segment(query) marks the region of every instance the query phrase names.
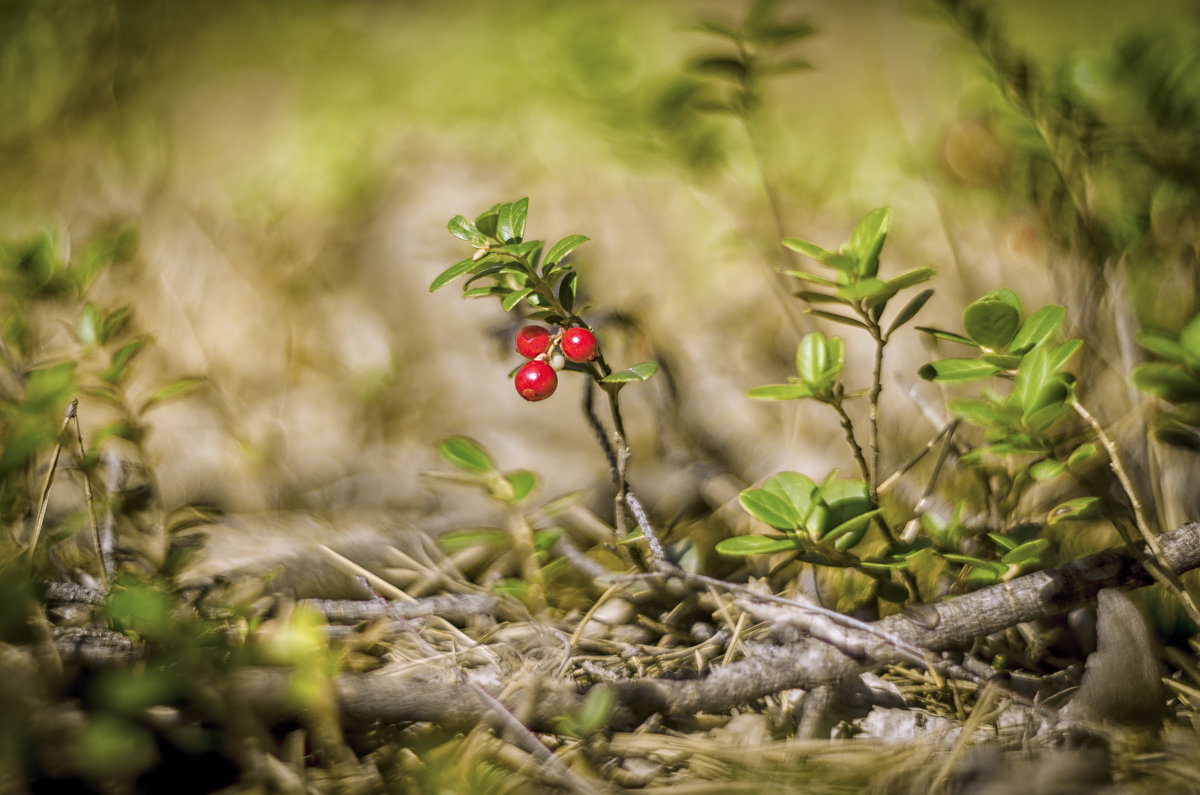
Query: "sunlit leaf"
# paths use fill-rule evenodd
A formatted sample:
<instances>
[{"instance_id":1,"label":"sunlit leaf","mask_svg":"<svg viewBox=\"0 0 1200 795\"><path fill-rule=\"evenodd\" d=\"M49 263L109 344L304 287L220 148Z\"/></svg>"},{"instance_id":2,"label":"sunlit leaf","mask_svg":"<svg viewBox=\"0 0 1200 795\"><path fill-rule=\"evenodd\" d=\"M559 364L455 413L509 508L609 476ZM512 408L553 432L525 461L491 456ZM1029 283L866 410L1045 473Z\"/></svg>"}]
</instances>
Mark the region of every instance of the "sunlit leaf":
<instances>
[{"instance_id":1,"label":"sunlit leaf","mask_svg":"<svg viewBox=\"0 0 1200 795\"><path fill-rule=\"evenodd\" d=\"M1054 459L1045 459L1030 465L1029 472L1032 478L1036 481L1044 481L1052 479L1064 473L1067 468L1064 464Z\"/></svg>"},{"instance_id":2,"label":"sunlit leaf","mask_svg":"<svg viewBox=\"0 0 1200 795\"><path fill-rule=\"evenodd\" d=\"M504 477L512 487L513 495L513 502L520 502L528 496L535 486L537 482L537 475L533 472L526 470L517 470L511 472L505 473Z\"/></svg>"},{"instance_id":3,"label":"sunlit leaf","mask_svg":"<svg viewBox=\"0 0 1200 795\"><path fill-rule=\"evenodd\" d=\"M1048 305L1029 316L1020 327L1018 331L1009 344L1009 349L1015 354L1023 354L1046 341L1057 329L1061 325L1066 313L1065 307L1055 305Z\"/></svg>"},{"instance_id":4,"label":"sunlit leaf","mask_svg":"<svg viewBox=\"0 0 1200 795\"><path fill-rule=\"evenodd\" d=\"M798 527L803 518L789 500L777 493L759 488L743 490L739 495L739 502L750 515L779 530L793 530Z\"/></svg>"},{"instance_id":5,"label":"sunlit leaf","mask_svg":"<svg viewBox=\"0 0 1200 795\"><path fill-rule=\"evenodd\" d=\"M1001 559L1002 564L1010 566L1030 563L1037 564L1041 556L1050 546L1050 541L1043 538L1037 538L1021 544L1004 555Z\"/></svg>"},{"instance_id":6,"label":"sunlit leaf","mask_svg":"<svg viewBox=\"0 0 1200 795\"><path fill-rule=\"evenodd\" d=\"M811 397L815 394L809 386L802 384L779 384L756 387L748 391L747 396L751 398L765 400L793 400Z\"/></svg>"},{"instance_id":7,"label":"sunlit leaf","mask_svg":"<svg viewBox=\"0 0 1200 795\"><path fill-rule=\"evenodd\" d=\"M657 363L652 361L647 361L628 369L614 372L603 378L601 383L617 383L640 382L646 381L654 375L658 369Z\"/></svg>"},{"instance_id":8,"label":"sunlit leaf","mask_svg":"<svg viewBox=\"0 0 1200 795\"><path fill-rule=\"evenodd\" d=\"M718 553L730 556L746 556L762 554L770 554L797 549L797 543L788 538L772 538L760 535L746 535L725 539L719 542L715 548Z\"/></svg>"},{"instance_id":9,"label":"sunlit leaf","mask_svg":"<svg viewBox=\"0 0 1200 795\"><path fill-rule=\"evenodd\" d=\"M579 234L574 234L563 238L554 244L545 254L544 261L547 267L552 264L556 264L567 256L576 248L583 243L589 240L586 236Z\"/></svg>"},{"instance_id":10,"label":"sunlit leaf","mask_svg":"<svg viewBox=\"0 0 1200 795\"><path fill-rule=\"evenodd\" d=\"M1180 343L1183 348L1194 357L1200 357L1200 313L1189 321L1182 331L1179 338Z\"/></svg>"},{"instance_id":11,"label":"sunlit leaf","mask_svg":"<svg viewBox=\"0 0 1200 795\"><path fill-rule=\"evenodd\" d=\"M506 311L510 311L522 300L534 292L533 288L525 288L520 290L514 291L505 296L501 301L501 307Z\"/></svg>"},{"instance_id":12,"label":"sunlit leaf","mask_svg":"<svg viewBox=\"0 0 1200 795\"><path fill-rule=\"evenodd\" d=\"M1097 497L1080 497L1062 503L1049 511L1047 517L1047 524L1052 525L1062 521L1074 520L1096 519L1101 517L1100 502Z\"/></svg>"},{"instance_id":13,"label":"sunlit leaf","mask_svg":"<svg viewBox=\"0 0 1200 795\"><path fill-rule=\"evenodd\" d=\"M1015 335L1020 325L1020 309L997 295L1001 291L997 291L970 304L963 313L963 326L967 336L983 347L995 351L1004 350Z\"/></svg>"},{"instance_id":14,"label":"sunlit leaf","mask_svg":"<svg viewBox=\"0 0 1200 795\"><path fill-rule=\"evenodd\" d=\"M459 262L445 270L434 279L429 288L429 292L433 292L459 276L471 270L476 264L475 260L469 258Z\"/></svg>"},{"instance_id":15,"label":"sunlit leaf","mask_svg":"<svg viewBox=\"0 0 1200 795\"><path fill-rule=\"evenodd\" d=\"M487 240L485 236L477 229L475 224L461 215L457 215L449 221L448 228L451 234L460 239L477 246L482 246L486 244Z\"/></svg>"},{"instance_id":16,"label":"sunlit leaf","mask_svg":"<svg viewBox=\"0 0 1200 795\"><path fill-rule=\"evenodd\" d=\"M857 272L859 276L867 278L875 277L878 271L879 257L889 229L891 213L890 208L885 207L874 210L860 221L852 232L846 249L857 262Z\"/></svg>"},{"instance_id":17,"label":"sunlit leaf","mask_svg":"<svg viewBox=\"0 0 1200 795\"><path fill-rule=\"evenodd\" d=\"M463 471L480 474L492 471L494 467L491 459L478 443L471 439L461 436L455 436L442 440L438 445L438 452L447 462Z\"/></svg>"},{"instance_id":18,"label":"sunlit leaf","mask_svg":"<svg viewBox=\"0 0 1200 795\"><path fill-rule=\"evenodd\" d=\"M952 383L973 381L993 375L1001 371L999 367L977 359L966 359L948 358L929 363L920 368L919 374L922 378L939 383Z\"/></svg>"},{"instance_id":19,"label":"sunlit leaf","mask_svg":"<svg viewBox=\"0 0 1200 795\"><path fill-rule=\"evenodd\" d=\"M524 197L516 202L502 205L499 210L497 217L497 236L503 241L510 244L521 242L524 235L529 199Z\"/></svg>"}]
</instances>

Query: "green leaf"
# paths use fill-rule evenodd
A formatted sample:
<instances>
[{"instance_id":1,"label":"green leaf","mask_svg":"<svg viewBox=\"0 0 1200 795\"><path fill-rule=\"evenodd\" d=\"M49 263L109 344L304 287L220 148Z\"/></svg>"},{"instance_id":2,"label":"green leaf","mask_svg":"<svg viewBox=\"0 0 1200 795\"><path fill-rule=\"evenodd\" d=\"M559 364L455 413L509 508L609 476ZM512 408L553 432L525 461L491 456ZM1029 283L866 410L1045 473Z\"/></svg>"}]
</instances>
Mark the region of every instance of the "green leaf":
<instances>
[{"instance_id":1,"label":"green leaf","mask_svg":"<svg viewBox=\"0 0 1200 795\"><path fill-rule=\"evenodd\" d=\"M123 346L114 353L110 365L101 375L104 380L111 384L117 384L125 377L126 371L134 356L142 350L145 345L145 340L137 340Z\"/></svg>"},{"instance_id":2,"label":"green leaf","mask_svg":"<svg viewBox=\"0 0 1200 795\"><path fill-rule=\"evenodd\" d=\"M984 353L979 358L980 360L997 366L1003 370L1016 370L1020 366L1023 357L1009 354Z\"/></svg>"},{"instance_id":3,"label":"green leaf","mask_svg":"<svg viewBox=\"0 0 1200 795\"><path fill-rule=\"evenodd\" d=\"M822 262L834 256L834 254L811 242L795 238L785 238L781 243L786 247ZM796 272L791 275L798 275Z\"/></svg>"},{"instance_id":4,"label":"green leaf","mask_svg":"<svg viewBox=\"0 0 1200 795\"><path fill-rule=\"evenodd\" d=\"M763 400L795 400L814 396L814 392L809 386L802 384L779 384L777 385L767 385L754 388L747 392L747 397Z\"/></svg>"},{"instance_id":5,"label":"green leaf","mask_svg":"<svg viewBox=\"0 0 1200 795\"><path fill-rule=\"evenodd\" d=\"M501 301L501 307L506 311L510 311L522 300L534 292L533 288L525 288L520 290L514 291L505 296Z\"/></svg>"},{"instance_id":6,"label":"green leaf","mask_svg":"<svg viewBox=\"0 0 1200 795\"><path fill-rule=\"evenodd\" d=\"M750 515L779 530L791 531L797 528L803 519L796 507L789 500L777 493L759 488L742 490L739 496L739 502Z\"/></svg>"},{"instance_id":7,"label":"green leaf","mask_svg":"<svg viewBox=\"0 0 1200 795\"><path fill-rule=\"evenodd\" d=\"M1074 468L1078 467L1095 456L1098 452L1097 446L1092 443L1085 443L1076 448L1070 455L1066 463L1069 468Z\"/></svg>"},{"instance_id":8,"label":"green leaf","mask_svg":"<svg viewBox=\"0 0 1200 795\"><path fill-rule=\"evenodd\" d=\"M836 296L814 291L799 291L793 294L798 298L809 303L846 303L843 299Z\"/></svg>"},{"instance_id":9,"label":"green leaf","mask_svg":"<svg viewBox=\"0 0 1200 795\"><path fill-rule=\"evenodd\" d=\"M1016 547L1003 556L1000 562L1006 566L1021 565L1028 563L1038 564L1041 556L1050 546L1049 540L1042 538L1028 541Z\"/></svg>"},{"instance_id":10,"label":"green leaf","mask_svg":"<svg viewBox=\"0 0 1200 795\"><path fill-rule=\"evenodd\" d=\"M187 395L199 388L207 380L200 377L191 377L177 380L161 388L143 403L138 413L141 414L155 406L173 399Z\"/></svg>"},{"instance_id":11,"label":"green leaf","mask_svg":"<svg viewBox=\"0 0 1200 795\"><path fill-rule=\"evenodd\" d=\"M1007 552L1012 550L1018 547L1020 543L1017 539L994 532L990 532L986 534L995 544Z\"/></svg>"},{"instance_id":12,"label":"green leaf","mask_svg":"<svg viewBox=\"0 0 1200 795\"><path fill-rule=\"evenodd\" d=\"M738 81L744 80L747 74L747 65L740 59L724 56L707 56L696 59L689 64L690 69L698 73Z\"/></svg>"},{"instance_id":13,"label":"green leaf","mask_svg":"<svg viewBox=\"0 0 1200 795\"><path fill-rule=\"evenodd\" d=\"M1153 362L1136 367L1131 376L1133 383L1139 390L1174 403L1183 403L1200 400L1200 380L1180 365L1162 362Z\"/></svg>"},{"instance_id":14,"label":"green leaf","mask_svg":"<svg viewBox=\"0 0 1200 795\"><path fill-rule=\"evenodd\" d=\"M791 505L795 510L798 522L802 522L810 509L817 486L811 479L801 473L791 472L780 472L763 482L762 490L777 495Z\"/></svg>"},{"instance_id":15,"label":"green leaf","mask_svg":"<svg viewBox=\"0 0 1200 795\"><path fill-rule=\"evenodd\" d=\"M808 309L807 313L839 323L863 329L868 330L866 324L856 319L820 310Z\"/></svg>"},{"instance_id":16,"label":"green leaf","mask_svg":"<svg viewBox=\"0 0 1200 795\"><path fill-rule=\"evenodd\" d=\"M471 270L477 263L473 260L469 258L457 263L444 271L434 279L429 288L429 292L434 292L455 278Z\"/></svg>"},{"instance_id":17,"label":"green leaf","mask_svg":"<svg viewBox=\"0 0 1200 795\"><path fill-rule=\"evenodd\" d=\"M791 270L787 270L785 273L799 279L829 287L836 287L837 283L831 280L801 271Z\"/></svg>"},{"instance_id":18,"label":"green leaf","mask_svg":"<svg viewBox=\"0 0 1200 795\"><path fill-rule=\"evenodd\" d=\"M487 237L497 237L497 226L499 211L503 204L496 204L475 218L475 224L478 230Z\"/></svg>"},{"instance_id":19,"label":"green leaf","mask_svg":"<svg viewBox=\"0 0 1200 795\"><path fill-rule=\"evenodd\" d=\"M935 361L925 365L918 371L921 378L939 383L953 383L975 381L993 375L1000 371L999 367L977 359L969 359L949 358Z\"/></svg>"},{"instance_id":20,"label":"green leaf","mask_svg":"<svg viewBox=\"0 0 1200 795\"><path fill-rule=\"evenodd\" d=\"M748 535L729 538L718 542L715 548L718 553L729 556L746 556L764 554L770 554L797 549L797 544L793 540L785 538L771 538L760 535Z\"/></svg>"},{"instance_id":21,"label":"green leaf","mask_svg":"<svg viewBox=\"0 0 1200 795\"><path fill-rule=\"evenodd\" d=\"M1003 351L1014 337L1020 325L1020 309L1007 300L996 295L1002 291L996 291L968 305L963 315L963 326L967 336L984 348L994 351Z\"/></svg>"},{"instance_id":22,"label":"green leaf","mask_svg":"<svg viewBox=\"0 0 1200 795\"><path fill-rule=\"evenodd\" d=\"M501 296L508 295L511 291L511 289L502 285L493 285L485 287L465 289L462 296L466 299L487 297L501 295Z\"/></svg>"},{"instance_id":23,"label":"green leaf","mask_svg":"<svg viewBox=\"0 0 1200 795\"><path fill-rule=\"evenodd\" d=\"M996 561L988 561L972 556L964 555L956 553L945 553L941 556L946 559L954 562L979 568L984 571L990 572L997 576L1001 576L1007 572L1007 566L1003 565Z\"/></svg>"},{"instance_id":24,"label":"green leaf","mask_svg":"<svg viewBox=\"0 0 1200 795\"><path fill-rule=\"evenodd\" d=\"M859 543L865 534L873 518L881 513L881 510L877 509L847 519L830 530L820 539L824 543L832 543L835 549L842 551L847 551Z\"/></svg>"},{"instance_id":25,"label":"green leaf","mask_svg":"<svg viewBox=\"0 0 1200 795\"><path fill-rule=\"evenodd\" d=\"M442 440L438 445L438 452L447 462L459 469L467 472L479 474L487 473L495 470L491 459L478 443L471 439L461 436L455 436Z\"/></svg>"},{"instance_id":26,"label":"green leaf","mask_svg":"<svg viewBox=\"0 0 1200 795\"><path fill-rule=\"evenodd\" d=\"M996 409L989 403L983 400L965 399L956 399L948 401L948 407L952 414L970 423L984 427L989 427L999 422L1000 416Z\"/></svg>"},{"instance_id":27,"label":"green leaf","mask_svg":"<svg viewBox=\"0 0 1200 795\"><path fill-rule=\"evenodd\" d=\"M1193 356L1200 357L1200 313L1189 321L1180 334L1179 340L1182 347Z\"/></svg>"},{"instance_id":28,"label":"green leaf","mask_svg":"<svg viewBox=\"0 0 1200 795\"><path fill-rule=\"evenodd\" d=\"M1030 476L1036 481L1040 482L1052 479L1064 473L1067 468L1063 463L1053 459L1045 459L1032 464L1029 468Z\"/></svg>"},{"instance_id":29,"label":"green leaf","mask_svg":"<svg viewBox=\"0 0 1200 795\"><path fill-rule=\"evenodd\" d=\"M741 37L740 33L732 27L724 23L712 20L701 20L696 25L694 29L698 31L722 37L737 42Z\"/></svg>"},{"instance_id":30,"label":"green leaf","mask_svg":"<svg viewBox=\"0 0 1200 795\"><path fill-rule=\"evenodd\" d=\"M563 238L557 242L546 252L544 262L546 268L559 262L567 256L576 248L583 243L589 240L586 236L579 234L574 234Z\"/></svg>"},{"instance_id":31,"label":"green leaf","mask_svg":"<svg viewBox=\"0 0 1200 795\"><path fill-rule=\"evenodd\" d=\"M89 301L81 310L77 326L77 340L86 347L94 346L100 339L101 316L99 310Z\"/></svg>"},{"instance_id":32,"label":"green leaf","mask_svg":"<svg viewBox=\"0 0 1200 795\"><path fill-rule=\"evenodd\" d=\"M820 379L826 369L828 359L825 338L822 334L814 332L807 335L801 340L796 353L796 368L801 381L810 386L815 382Z\"/></svg>"},{"instance_id":33,"label":"green leaf","mask_svg":"<svg viewBox=\"0 0 1200 795\"><path fill-rule=\"evenodd\" d=\"M900 291L924 282L931 278L935 272L932 268L925 267L910 270L905 272L894 278L887 280L888 285Z\"/></svg>"},{"instance_id":34,"label":"green leaf","mask_svg":"<svg viewBox=\"0 0 1200 795\"><path fill-rule=\"evenodd\" d=\"M1047 516L1047 525L1053 525L1062 521L1075 520L1096 519L1101 517L1100 502L1097 497L1080 497L1061 503L1050 511Z\"/></svg>"},{"instance_id":35,"label":"green leaf","mask_svg":"<svg viewBox=\"0 0 1200 795\"><path fill-rule=\"evenodd\" d=\"M1159 357L1178 364L1183 364L1187 357L1187 351L1176 338L1163 333L1154 331L1139 331L1135 337L1138 344L1151 353Z\"/></svg>"},{"instance_id":36,"label":"green leaf","mask_svg":"<svg viewBox=\"0 0 1200 795\"><path fill-rule=\"evenodd\" d=\"M917 327L918 331L928 334L934 338L966 345L977 349L980 347L977 343L970 339L961 335L929 327Z\"/></svg>"},{"instance_id":37,"label":"green leaf","mask_svg":"<svg viewBox=\"0 0 1200 795\"><path fill-rule=\"evenodd\" d=\"M573 312L575 302L578 273L573 271L563 278L558 287L558 298L559 302L568 313Z\"/></svg>"},{"instance_id":38,"label":"green leaf","mask_svg":"<svg viewBox=\"0 0 1200 795\"><path fill-rule=\"evenodd\" d=\"M1027 318L1009 344L1009 350L1016 354L1024 354L1046 341L1058 328L1065 317L1066 311L1064 307L1056 305L1047 305Z\"/></svg>"},{"instance_id":39,"label":"green leaf","mask_svg":"<svg viewBox=\"0 0 1200 795\"><path fill-rule=\"evenodd\" d=\"M479 247L487 244L487 238L477 228L475 224L461 215L457 215L449 221L448 228L451 234L458 238Z\"/></svg>"},{"instance_id":40,"label":"green leaf","mask_svg":"<svg viewBox=\"0 0 1200 795\"><path fill-rule=\"evenodd\" d=\"M926 289L912 298L898 314L886 331L885 338L890 336L896 330L913 319L916 315L930 299L935 292L931 289Z\"/></svg>"},{"instance_id":41,"label":"green leaf","mask_svg":"<svg viewBox=\"0 0 1200 795\"><path fill-rule=\"evenodd\" d=\"M1074 355L1082 345L1082 341L1078 339L1070 339L1051 349L1049 356L1050 367L1056 372L1062 369L1066 364Z\"/></svg>"},{"instance_id":42,"label":"green leaf","mask_svg":"<svg viewBox=\"0 0 1200 795\"><path fill-rule=\"evenodd\" d=\"M884 207L872 211L858 223L852 233L846 248L847 253L851 254L857 262L856 272L860 277L871 278L875 277L878 270L879 256L888 232L891 214L890 208Z\"/></svg>"},{"instance_id":43,"label":"green leaf","mask_svg":"<svg viewBox=\"0 0 1200 795\"><path fill-rule=\"evenodd\" d=\"M104 317L99 329L98 340L101 344L105 343L124 328L132 316L132 310L127 307L122 307L115 310Z\"/></svg>"},{"instance_id":44,"label":"green leaf","mask_svg":"<svg viewBox=\"0 0 1200 795\"><path fill-rule=\"evenodd\" d=\"M509 244L521 242L524 234L529 201L527 197L516 202L501 205L497 215L497 236L504 242Z\"/></svg>"},{"instance_id":45,"label":"green leaf","mask_svg":"<svg viewBox=\"0 0 1200 795\"><path fill-rule=\"evenodd\" d=\"M850 302L862 300L868 308L875 308L885 305L900 290L874 277L859 280L851 284L840 287L837 292L838 297Z\"/></svg>"},{"instance_id":46,"label":"green leaf","mask_svg":"<svg viewBox=\"0 0 1200 795\"><path fill-rule=\"evenodd\" d=\"M602 379L600 383L615 383L644 382L653 376L658 370L657 362L647 361L625 370L614 372Z\"/></svg>"},{"instance_id":47,"label":"green leaf","mask_svg":"<svg viewBox=\"0 0 1200 795\"><path fill-rule=\"evenodd\" d=\"M513 497L512 502L520 502L528 496L535 486L537 481L537 475L533 472L526 470L517 470L503 474L504 478L512 487Z\"/></svg>"}]
</instances>

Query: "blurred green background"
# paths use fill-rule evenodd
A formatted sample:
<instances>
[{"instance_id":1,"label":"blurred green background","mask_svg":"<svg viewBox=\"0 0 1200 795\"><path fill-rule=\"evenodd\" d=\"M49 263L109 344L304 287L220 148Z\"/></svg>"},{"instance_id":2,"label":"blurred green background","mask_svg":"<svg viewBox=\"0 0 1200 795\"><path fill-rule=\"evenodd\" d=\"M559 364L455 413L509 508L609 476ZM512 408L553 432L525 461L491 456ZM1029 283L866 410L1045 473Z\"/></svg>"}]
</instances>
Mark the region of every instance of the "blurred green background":
<instances>
[{"instance_id":1,"label":"blurred green background","mask_svg":"<svg viewBox=\"0 0 1200 795\"><path fill-rule=\"evenodd\" d=\"M685 101L700 85L686 64L716 44L693 28L700 18L740 19L745 4L675 0L365 2L361 0L223 0L194 4L138 0L8 1L0 11L0 233L12 241L52 228L67 248L104 223L132 224L140 235L139 255L97 282L92 299L105 306L129 304L156 346L142 357L133 391L144 395L178 376L204 376L206 389L155 411L149 446L166 505L203 500L233 511L384 506L424 516L455 511L416 474L433 465L436 440L458 432L480 439L503 465L541 472L547 494L608 481L603 458L577 410L582 378L566 378L554 399L534 406L518 399L508 380L516 322L491 303L461 301L452 287L429 296L429 280L465 254L444 226L453 214L474 215L496 202L530 196L529 236L552 240L577 231L592 238L576 255L609 358L622 366L660 355L670 373L627 395L636 471L660 516L683 509L696 450L744 484L789 467L814 475L850 465L837 428L818 406L762 404L745 399L746 389L786 377L800 333L788 321L771 268L781 262L762 174L778 199L783 232L833 247L874 206L895 208L885 270L935 266L937 294L920 321L956 329L962 305L988 290L1011 285L1030 307L1066 302L1074 327L1097 331L1090 362L1125 367L1113 318L1142 316L1177 329L1195 308L1196 179L1199 15L1196 2L1008 2L995 4L995 28L1040 70L1032 91L1040 124L1023 124L976 49L931 3L861 1L783 4L783 16L808 20L817 31L794 48L812 67L764 83L759 160L734 120L700 112ZM912 389L917 366L933 358L914 332L887 366L883 421L897 443L884 468L896 465L933 432ZM101 421L85 399L81 413L85 431ZM1067 166L1066 191L1046 176ZM1120 377L1103 386L1125 401ZM1064 206L1088 209L1082 224ZM868 350L849 340L851 357Z\"/></svg>"}]
</instances>

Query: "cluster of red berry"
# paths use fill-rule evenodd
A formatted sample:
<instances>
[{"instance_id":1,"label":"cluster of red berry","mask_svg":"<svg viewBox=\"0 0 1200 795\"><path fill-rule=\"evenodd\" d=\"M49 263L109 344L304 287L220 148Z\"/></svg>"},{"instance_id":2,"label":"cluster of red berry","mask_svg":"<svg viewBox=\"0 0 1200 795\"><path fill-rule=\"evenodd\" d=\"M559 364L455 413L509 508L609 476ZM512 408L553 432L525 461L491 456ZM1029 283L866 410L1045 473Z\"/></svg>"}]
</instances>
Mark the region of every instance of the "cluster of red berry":
<instances>
[{"instance_id":1,"label":"cluster of red berry","mask_svg":"<svg viewBox=\"0 0 1200 795\"><path fill-rule=\"evenodd\" d=\"M531 360L522 365L516 373L514 381L516 390L524 399L532 402L543 400L551 396L556 389L558 380L556 370L564 366L563 357L573 362L582 363L595 359L598 349L597 340L590 330L579 327L567 328L553 335L543 327L531 325L523 328L517 334L515 348L520 355ZM561 356L554 352L556 348L561 351Z\"/></svg>"}]
</instances>

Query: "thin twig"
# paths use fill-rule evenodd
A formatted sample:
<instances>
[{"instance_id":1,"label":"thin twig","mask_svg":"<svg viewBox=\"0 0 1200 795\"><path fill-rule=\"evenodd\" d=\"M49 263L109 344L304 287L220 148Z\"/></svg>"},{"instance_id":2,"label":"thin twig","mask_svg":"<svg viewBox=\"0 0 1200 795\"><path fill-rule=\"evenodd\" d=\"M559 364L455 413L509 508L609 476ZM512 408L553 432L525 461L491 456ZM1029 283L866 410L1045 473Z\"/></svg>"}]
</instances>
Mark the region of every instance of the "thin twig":
<instances>
[{"instance_id":1,"label":"thin twig","mask_svg":"<svg viewBox=\"0 0 1200 795\"><path fill-rule=\"evenodd\" d=\"M96 517L94 498L90 480L90 476L86 462L86 454L77 409L77 401L73 399L68 412L69 417L74 420L78 450L78 467L82 475L85 498L87 509L87 514L98 559L103 587L106 592L110 589L109 564L106 558L101 540L99 527Z\"/></svg>"},{"instance_id":2,"label":"thin twig","mask_svg":"<svg viewBox=\"0 0 1200 795\"><path fill-rule=\"evenodd\" d=\"M77 399L72 398L59 430L58 437L40 494L38 510L31 540L27 549L31 563L35 553L44 523L48 507L48 497L63 446L62 437L71 419L75 416L77 407Z\"/></svg>"},{"instance_id":3,"label":"thin twig","mask_svg":"<svg viewBox=\"0 0 1200 795\"><path fill-rule=\"evenodd\" d=\"M1109 457L1109 465L1126 495L1135 518L1135 524L1153 557L1147 569L1181 604L1194 624L1200 625L1200 610L1182 582L1170 569L1165 561L1162 549L1146 518L1144 509L1134 486L1122 463L1118 450L1097 419L1077 400L1072 400L1071 404L1076 413L1090 426Z\"/></svg>"}]
</instances>

